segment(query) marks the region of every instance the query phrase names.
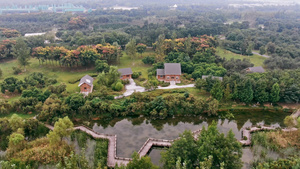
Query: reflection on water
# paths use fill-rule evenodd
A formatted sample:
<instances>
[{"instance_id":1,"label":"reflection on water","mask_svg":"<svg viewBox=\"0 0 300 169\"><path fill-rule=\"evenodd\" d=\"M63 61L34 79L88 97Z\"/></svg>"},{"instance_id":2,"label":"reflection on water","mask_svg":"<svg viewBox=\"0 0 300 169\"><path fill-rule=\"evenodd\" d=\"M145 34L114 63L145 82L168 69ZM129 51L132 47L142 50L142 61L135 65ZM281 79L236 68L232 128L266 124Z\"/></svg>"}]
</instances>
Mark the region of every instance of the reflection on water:
<instances>
[{"instance_id":1,"label":"reflection on water","mask_svg":"<svg viewBox=\"0 0 300 169\"><path fill-rule=\"evenodd\" d=\"M273 125L278 126L283 125L283 120L285 116L289 115L289 113L277 112L272 112L257 111L253 112L234 112L235 120L229 120L225 119L223 120L215 118L210 118L198 116L188 117L183 117L169 118L162 120L150 120L143 117L129 118L124 119L120 118L116 118L112 120L108 121L100 121L92 127L94 130L100 133L113 134L117 135L117 156L124 157L130 157L134 151L138 151L149 137L160 139L173 139L177 138L179 134L186 130L194 131L199 129L203 126L207 127L213 120L218 121L218 127L219 131L223 133L227 133L231 129L235 134L237 139L241 139L241 128L251 126L252 124L263 123L269 125Z\"/></svg>"},{"instance_id":2,"label":"reflection on water","mask_svg":"<svg viewBox=\"0 0 300 169\"><path fill-rule=\"evenodd\" d=\"M163 165L164 164L160 163L161 156L161 152L166 150L161 149L158 149L154 148L155 149L152 149L149 155L151 159L151 160L153 163L154 164L158 166L163 167Z\"/></svg>"}]
</instances>

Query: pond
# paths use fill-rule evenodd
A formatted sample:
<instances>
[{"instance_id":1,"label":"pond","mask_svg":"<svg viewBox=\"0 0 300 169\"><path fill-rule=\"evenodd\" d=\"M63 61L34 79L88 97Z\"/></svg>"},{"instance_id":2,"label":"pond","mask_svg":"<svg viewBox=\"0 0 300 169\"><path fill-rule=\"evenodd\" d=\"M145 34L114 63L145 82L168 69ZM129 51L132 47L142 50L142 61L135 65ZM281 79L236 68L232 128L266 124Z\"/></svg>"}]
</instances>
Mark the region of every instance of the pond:
<instances>
[{"instance_id":1,"label":"pond","mask_svg":"<svg viewBox=\"0 0 300 169\"><path fill-rule=\"evenodd\" d=\"M131 155L134 151L138 151L149 137L160 139L174 139L178 137L180 133L184 132L186 130L194 131L200 129L204 126L206 127L214 121L218 121L218 128L220 132L227 133L230 129L234 132L237 139L241 139L241 129L252 125L261 124L276 126L284 126L283 120L289 113L278 111L267 111L258 110L254 111L243 111L233 112L235 117L234 120L221 119L210 117L197 116L187 117L176 117L159 120L153 120L143 117L121 118L117 118L107 121L99 121L94 124L93 128L96 132L117 135L117 156L122 157L131 157ZM162 150L155 150L150 153L150 155L153 161L158 164L160 157L159 152Z\"/></svg>"}]
</instances>

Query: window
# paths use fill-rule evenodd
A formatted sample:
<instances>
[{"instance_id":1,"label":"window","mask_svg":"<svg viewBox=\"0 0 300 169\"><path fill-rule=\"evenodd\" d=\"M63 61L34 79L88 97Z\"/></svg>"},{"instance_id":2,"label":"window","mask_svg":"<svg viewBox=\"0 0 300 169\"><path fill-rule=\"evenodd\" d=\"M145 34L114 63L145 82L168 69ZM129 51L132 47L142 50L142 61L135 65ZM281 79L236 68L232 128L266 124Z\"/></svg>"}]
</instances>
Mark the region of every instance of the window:
<instances>
[{"instance_id":1,"label":"window","mask_svg":"<svg viewBox=\"0 0 300 169\"><path fill-rule=\"evenodd\" d=\"M160 78L163 78L163 75L160 75Z\"/></svg>"},{"instance_id":2,"label":"window","mask_svg":"<svg viewBox=\"0 0 300 169\"><path fill-rule=\"evenodd\" d=\"M167 75L167 79L170 79L169 75L168 77Z\"/></svg>"},{"instance_id":3,"label":"window","mask_svg":"<svg viewBox=\"0 0 300 169\"><path fill-rule=\"evenodd\" d=\"M174 77L171 77L171 79L174 79Z\"/></svg>"},{"instance_id":4,"label":"window","mask_svg":"<svg viewBox=\"0 0 300 169\"><path fill-rule=\"evenodd\" d=\"M86 88L88 87L84 87L84 90L88 89Z\"/></svg>"},{"instance_id":5,"label":"window","mask_svg":"<svg viewBox=\"0 0 300 169\"><path fill-rule=\"evenodd\" d=\"M178 75L177 77L176 75L176 79L179 79Z\"/></svg>"},{"instance_id":6,"label":"window","mask_svg":"<svg viewBox=\"0 0 300 169\"><path fill-rule=\"evenodd\" d=\"M127 75L128 78L130 75Z\"/></svg>"},{"instance_id":7,"label":"window","mask_svg":"<svg viewBox=\"0 0 300 169\"><path fill-rule=\"evenodd\" d=\"M120 78L123 78L122 74Z\"/></svg>"}]
</instances>

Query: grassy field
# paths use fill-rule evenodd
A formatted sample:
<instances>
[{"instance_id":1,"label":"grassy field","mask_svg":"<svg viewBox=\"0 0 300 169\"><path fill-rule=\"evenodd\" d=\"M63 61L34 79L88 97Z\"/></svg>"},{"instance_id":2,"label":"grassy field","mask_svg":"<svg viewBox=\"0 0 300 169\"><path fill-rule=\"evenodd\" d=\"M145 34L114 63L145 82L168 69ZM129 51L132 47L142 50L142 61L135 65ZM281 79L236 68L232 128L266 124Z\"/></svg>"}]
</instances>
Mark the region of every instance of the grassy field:
<instances>
[{"instance_id":1,"label":"grassy field","mask_svg":"<svg viewBox=\"0 0 300 169\"><path fill-rule=\"evenodd\" d=\"M143 53L142 57L138 54L136 59L132 59L124 53L122 57L120 59L120 65L119 63L118 68L131 68L133 72L142 72L142 73L141 77L147 79L148 79L148 74L147 70L151 67L151 65L147 65L142 62L142 58L147 56L154 55L154 53L152 52L147 52Z\"/></svg>"},{"instance_id":2,"label":"grassy field","mask_svg":"<svg viewBox=\"0 0 300 169\"><path fill-rule=\"evenodd\" d=\"M1 115L0 114L0 118L4 118L5 117L9 118L14 114L16 114L24 119L32 118L38 114L34 113L29 114L15 113L9 113L11 114Z\"/></svg>"},{"instance_id":3,"label":"grassy field","mask_svg":"<svg viewBox=\"0 0 300 169\"><path fill-rule=\"evenodd\" d=\"M0 62L0 67L3 72L3 76L0 79L0 84L6 77L14 77L19 79L23 81L25 77L34 72L39 72L43 73L46 77L51 78L55 78L60 83L65 83L67 86L67 92L79 92L78 83L71 84L69 81L75 79L79 79L87 74L91 75L96 73L93 67L86 68L78 67L71 68L67 67L61 67L55 63L54 65L47 64L40 65L38 60L33 57L30 61L30 65L26 67L26 72L17 75L13 74L13 70L12 67L16 66L17 68L18 64L17 60L13 60L1 63ZM147 70L152 66L146 65L142 62L142 58L138 54L138 58L133 60L128 56L124 53L123 57L121 57L120 62L117 68L125 68L130 67L133 71L142 72L142 78L148 79L148 75ZM0 99L4 98L10 101L17 99L19 95L13 96L6 98L0 93ZM143 54L143 57L153 54L152 52L147 52Z\"/></svg>"},{"instance_id":4,"label":"grassy field","mask_svg":"<svg viewBox=\"0 0 300 169\"><path fill-rule=\"evenodd\" d=\"M263 66L263 63L266 58L263 57L258 55L246 56L233 53L227 50L223 49L219 47L217 47L216 51L216 55L218 55L223 58L223 57L227 59L228 60L232 58L237 59L241 59L241 60L245 58L247 59L251 59L250 60L252 64L253 62L254 66Z\"/></svg>"},{"instance_id":5,"label":"grassy field","mask_svg":"<svg viewBox=\"0 0 300 169\"><path fill-rule=\"evenodd\" d=\"M39 72L43 73L46 77L51 78L55 78L61 83L65 83L67 86L67 91L71 92L78 91L78 83L72 84L71 85L68 81L72 79L79 78L87 74L94 73L95 73L94 69L92 68L87 69L87 68L81 69L83 68L71 68L61 67L58 65L49 65L51 64L45 65L40 65L37 59L33 58L30 61L31 64L26 68L26 72L24 72L18 75L14 75L13 72L12 67L18 65L17 60L13 60L8 62L2 63L0 63L0 68L1 68L3 72L3 76L0 80L1 81L8 77L14 77L23 80L25 77L34 72Z\"/></svg>"}]
</instances>

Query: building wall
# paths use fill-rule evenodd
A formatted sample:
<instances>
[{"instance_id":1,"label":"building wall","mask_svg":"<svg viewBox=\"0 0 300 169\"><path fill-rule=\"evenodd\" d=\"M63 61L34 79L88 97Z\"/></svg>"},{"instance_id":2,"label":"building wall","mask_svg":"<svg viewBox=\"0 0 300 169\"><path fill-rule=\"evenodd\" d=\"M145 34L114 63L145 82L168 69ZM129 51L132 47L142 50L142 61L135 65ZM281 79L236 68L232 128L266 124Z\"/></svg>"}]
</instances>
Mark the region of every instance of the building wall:
<instances>
[{"instance_id":1,"label":"building wall","mask_svg":"<svg viewBox=\"0 0 300 169\"><path fill-rule=\"evenodd\" d=\"M160 81L164 81L165 79L165 75L157 75L157 79ZM162 77L161 78L161 76L162 76Z\"/></svg>"},{"instance_id":2,"label":"building wall","mask_svg":"<svg viewBox=\"0 0 300 169\"><path fill-rule=\"evenodd\" d=\"M92 87L85 83L80 86L80 91L83 92L92 92L91 89L92 91Z\"/></svg>"},{"instance_id":3,"label":"building wall","mask_svg":"<svg viewBox=\"0 0 300 169\"><path fill-rule=\"evenodd\" d=\"M122 80L131 79L133 77L130 75L124 75L119 78Z\"/></svg>"},{"instance_id":4,"label":"building wall","mask_svg":"<svg viewBox=\"0 0 300 169\"><path fill-rule=\"evenodd\" d=\"M161 78L158 74L157 78L159 81L170 82L171 81L175 81L176 83L180 83L181 82L180 75L165 75L162 77Z\"/></svg>"},{"instance_id":5,"label":"building wall","mask_svg":"<svg viewBox=\"0 0 300 169\"><path fill-rule=\"evenodd\" d=\"M175 81L176 82L180 82L180 75L165 75L165 82Z\"/></svg>"}]
</instances>

